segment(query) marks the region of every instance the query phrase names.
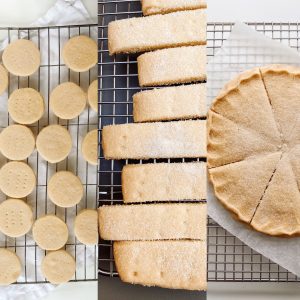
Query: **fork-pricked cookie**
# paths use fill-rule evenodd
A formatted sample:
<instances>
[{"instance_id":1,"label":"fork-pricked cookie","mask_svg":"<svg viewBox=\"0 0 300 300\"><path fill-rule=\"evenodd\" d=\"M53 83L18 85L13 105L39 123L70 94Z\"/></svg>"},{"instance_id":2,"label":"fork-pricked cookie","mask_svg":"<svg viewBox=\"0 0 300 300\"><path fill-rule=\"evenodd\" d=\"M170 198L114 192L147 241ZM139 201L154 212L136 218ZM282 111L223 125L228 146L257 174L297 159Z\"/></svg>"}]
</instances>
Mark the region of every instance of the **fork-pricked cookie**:
<instances>
[{"instance_id":1,"label":"fork-pricked cookie","mask_svg":"<svg viewBox=\"0 0 300 300\"><path fill-rule=\"evenodd\" d=\"M166 122L135 124L110 125L103 128L102 135L102 143L105 159L139 159L162 158L193 158L206 156L206 122L203 120L192 120L190 121Z\"/></svg>"},{"instance_id":2,"label":"fork-pricked cookie","mask_svg":"<svg viewBox=\"0 0 300 300\"><path fill-rule=\"evenodd\" d=\"M207 112L206 101L206 84L195 84L191 85L186 85L175 87L169 87L143 91L133 95L133 114L135 122L141 122L173 120L198 118L205 117Z\"/></svg>"},{"instance_id":3,"label":"fork-pricked cookie","mask_svg":"<svg viewBox=\"0 0 300 300\"><path fill-rule=\"evenodd\" d=\"M165 15L159 15L146 17L128 18L111 22L108 26L108 43L109 51L111 55L118 53L132 53L172 47L191 45L202 45L206 44L206 15L204 10L191 10L189 11L177 12Z\"/></svg>"},{"instance_id":4,"label":"fork-pricked cookie","mask_svg":"<svg viewBox=\"0 0 300 300\"><path fill-rule=\"evenodd\" d=\"M206 46L189 46L185 47L181 47L159 50L142 54L137 58L138 64L138 77L140 86L146 86L167 85L192 82L201 81L206 79Z\"/></svg>"}]
</instances>

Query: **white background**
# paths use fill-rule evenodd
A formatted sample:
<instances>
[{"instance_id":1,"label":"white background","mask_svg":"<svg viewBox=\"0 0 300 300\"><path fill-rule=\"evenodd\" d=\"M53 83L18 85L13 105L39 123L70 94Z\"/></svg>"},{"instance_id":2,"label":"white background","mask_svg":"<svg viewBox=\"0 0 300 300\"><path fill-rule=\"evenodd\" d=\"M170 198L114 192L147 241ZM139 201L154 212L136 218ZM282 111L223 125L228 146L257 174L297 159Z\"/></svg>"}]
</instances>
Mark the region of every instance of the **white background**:
<instances>
[{"instance_id":1,"label":"white background","mask_svg":"<svg viewBox=\"0 0 300 300\"><path fill-rule=\"evenodd\" d=\"M295 22L300 21L300 0L288 0L284 1L274 0L208 0L208 20L218 22L233 21L237 20L246 21L287 22ZM208 299L221 300L250 300L254 299L258 300L279 299L291 300L300 298L300 283L293 284L279 283L267 284L251 283L233 284L227 283L225 284L211 283L209 285ZM46 12L49 7L56 1L54 0L0 0L0 26L27 25L34 21ZM48 300L59 300L64 299L80 300L84 299L91 300L97 300L97 282L85 283L67 284L60 287L45 299ZM96 0L82 0L91 15L96 19L97 13L96 4Z\"/></svg>"}]
</instances>

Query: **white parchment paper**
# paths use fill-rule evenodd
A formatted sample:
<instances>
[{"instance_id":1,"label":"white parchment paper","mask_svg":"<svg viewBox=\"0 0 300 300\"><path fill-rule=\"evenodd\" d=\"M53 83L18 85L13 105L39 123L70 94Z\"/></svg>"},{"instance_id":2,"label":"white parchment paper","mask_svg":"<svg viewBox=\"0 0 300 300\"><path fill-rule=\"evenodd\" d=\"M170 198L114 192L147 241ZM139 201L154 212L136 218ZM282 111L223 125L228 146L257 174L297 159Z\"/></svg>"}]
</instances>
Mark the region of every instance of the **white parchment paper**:
<instances>
[{"instance_id":1,"label":"white parchment paper","mask_svg":"<svg viewBox=\"0 0 300 300\"><path fill-rule=\"evenodd\" d=\"M208 62L208 101L210 105L222 87L234 76L241 72L256 66L260 66L268 64L279 63L298 65L300 64L300 57L298 52L289 47L271 39L241 23L236 23L228 40L224 42L223 46L215 56ZM220 203L214 195L212 186L209 184L208 203L208 213L217 223L250 247L298 276L300 276L300 238L282 238L272 237L256 232L240 222L235 220L232 216Z\"/></svg>"}]
</instances>

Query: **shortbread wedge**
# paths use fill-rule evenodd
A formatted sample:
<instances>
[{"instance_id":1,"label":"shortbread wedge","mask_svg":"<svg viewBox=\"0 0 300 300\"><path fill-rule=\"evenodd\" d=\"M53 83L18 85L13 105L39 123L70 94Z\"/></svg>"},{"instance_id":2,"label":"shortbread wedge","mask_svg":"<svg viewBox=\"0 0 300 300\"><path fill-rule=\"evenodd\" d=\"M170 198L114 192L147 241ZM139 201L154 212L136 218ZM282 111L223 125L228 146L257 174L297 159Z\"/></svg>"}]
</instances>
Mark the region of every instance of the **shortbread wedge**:
<instances>
[{"instance_id":1,"label":"shortbread wedge","mask_svg":"<svg viewBox=\"0 0 300 300\"><path fill-rule=\"evenodd\" d=\"M137 58L138 64L138 77L140 86L146 86L167 85L202 81L206 79L206 46L188 46L186 47L181 47L158 50L142 54Z\"/></svg>"},{"instance_id":2,"label":"shortbread wedge","mask_svg":"<svg viewBox=\"0 0 300 300\"><path fill-rule=\"evenodd\" d=\"M122 281L135 284L140 284L146 286L156 286L175 289L198 290L207 290L207 284L206 280L207 274L206 267L207 263L206 252L206 242L202 241L191 241L182 240L178 241L150 241L128 242L114 242L114 258L118 272Z\"/></svg>"},{"instance_id":3,"label":"shortbread wedge","mask_svg":"<svg viewBox=\"0 0 300 300\"><path fill-rule=\"evenodd\" d=\"M108 43L109 53L112 55L118 53L132 53L159 49L171 47L175 47L189 45L202 45L206 44L206 15L204 10L200 9L201 10L194 10L178 12L165 15L159 15L146 17L128 18L111 22L108 26Z\"/></svg>"},{"instance_id":4,"label":"shortbread wedge","mask_svg":"<svg viewBox=\"0 0 300 300\"><path fill-rule=\"evenodd\" d=\"M182 203L178 204L168 203L163 204L154 204L101 206L99 209L99 229L101 238L105 240L127 241L138 240L153 240L186 239L206 240L206 235L207 213L206 203Z\"/></svg>"},{"instance_id":5,"label":"shortbread wedge","mask_svg":"<svg viewBox=\"0 0 300 300\"><path fill-rule=\"evenodd\" d=\"M175 11L188 10L203 8L206 8L207 6L206 0L153 0L141 0L142 6L142 10L144 15L163 14L173 12Z\"/></svg>"},{"instance_id":6,"label":"shortbread wedge","mask_svg":"<svg viewBox=\"0 0 300 300\"><path fill-rule=\"evenodd\" d=\"M140 202L163 201L174 201L185 200L194 201L207 199L206 188L207 190L206 173L206 163L202 162L195 162L193 163L167 163L145 164L135 164L123 166L122 174L122 189L124 202Z\"/></svg>"},{"instance_id":7,"label":"shortbread wedge","mask_svg":"<svg viewBox=\"0 0 300 300\"><path fill-rule=\"evenodd\" d=\"M192 120L190 121L166 122L135 124L110 125L103 128L102 135L102 145L105 159L139 159L162 158L193 158L206 156L206 121L202 120Z\"/></svg>"},{"instance_id":8,"label":"shortbread wedge","mask_svg":"<svg viewBox=\"0 0 300 300\"><path fill-rule=\"evenodd\" d=\"M136 122L163 121L168 120L191 119L196 118L201 118L205 117L207 112L206 99L206 84L195 84L191 85L186 85L175 87L169 87L143 91L133 95L133 114L135 123Z\"/></svg>"}]
</instances>

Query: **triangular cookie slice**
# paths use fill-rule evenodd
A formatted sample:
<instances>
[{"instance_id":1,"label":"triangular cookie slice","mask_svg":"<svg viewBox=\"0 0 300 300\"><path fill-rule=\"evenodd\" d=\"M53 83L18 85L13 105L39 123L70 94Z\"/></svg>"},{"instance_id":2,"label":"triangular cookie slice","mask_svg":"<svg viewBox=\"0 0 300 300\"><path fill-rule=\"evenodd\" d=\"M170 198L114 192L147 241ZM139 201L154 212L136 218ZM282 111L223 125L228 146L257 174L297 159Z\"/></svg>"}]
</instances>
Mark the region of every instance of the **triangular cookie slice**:
<instances>
[{"instance_id":1,"label":"triangular cookie slice","mask_svg":"<svg viewBox=\"0 0 300 300\"><path fill-rule=\"evenodd\" d=\"M264 136L267 140L276 144L277 145L281 144L281 139L279 130L274 118L274 116L264 84L259 68L255 68L242 73L227 84L220 93L214 102L211 108L214 111L229 119L237 124L251 129Z\"/></svg>"},{"instance_id":2,"label":"triangular cookie slice","mask_svg":"<svg viewBox=\"0 0 300 300\"><path fill-rule=\"evenodd\" d=\"M294 173L287 154L285 154L279 163L274 175L265 192L254 216L251 225L258 231L271 235L284 235L289 236L297 234L300 234L300 195Z\"/></svg>"},{"instance_id":3,"label":"triangular cookie slice","mask_svg":"<svg viewBox=\"0 0 300 300\"><path fill-rule=\"evenodd\" d=\"M289 153L290 163L291 163L295 178L296 178L298 184L298 188L300 191L300 144L291 149Z\"/></svg>"},{"instance_id":4,"label":"triangular cookie slice","mask_svg":"<svg viewBox=\"0 0 300 300\"><path fill-rule=\"evenodd\" d=\"M261 68L263 78L276 119L282 131L284 141L290 146L296 145L295 137L300 130L300 68L286 65L271 65ZM300 135L297 140L300 141Z\"/></svg>"},{"instance_id":5,"label":"triangular cookie slice","mask_svg":"<svg viewBox=\"0 0 300 300\"><path fill-rule=\"evenodd\" d=\"M280 160L281 152L261 156L224 166L219 167L209 170L211 180L214 186L215 193L217 197L228 209L236 214L240 220L249 223L251 220L263 194L274 171L279 160Z\"/></svg>"},{"instance_id":6,"label":"triangular cookie slice","mask_svg":"<svg viewBox=\"0 0 300 300\"><path fill-rule=\"evenodd\" d=\"M243 160L251 156L278 151L278 149L275 145L270 143L261 135L255 132L240 126L226 118L214 112L210 111L208 117L208 144L207 148L208 154L208 167L211 168Z\"/></svg>"}]
</instances>

